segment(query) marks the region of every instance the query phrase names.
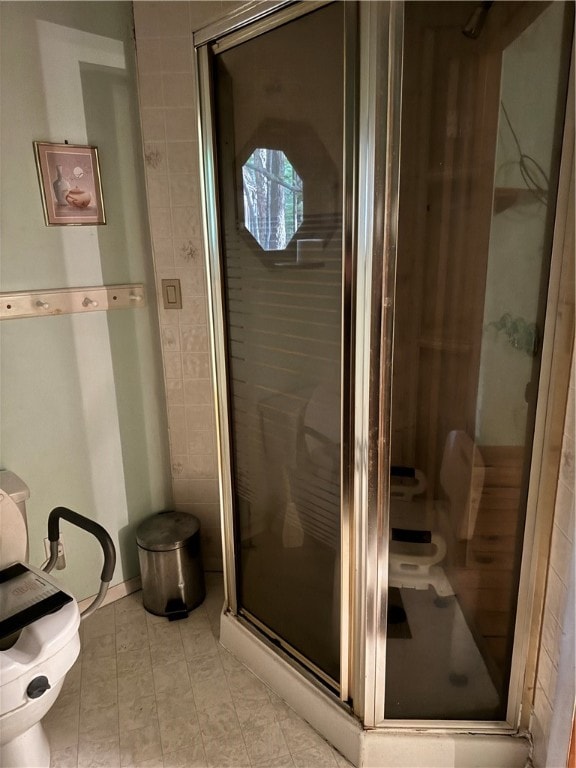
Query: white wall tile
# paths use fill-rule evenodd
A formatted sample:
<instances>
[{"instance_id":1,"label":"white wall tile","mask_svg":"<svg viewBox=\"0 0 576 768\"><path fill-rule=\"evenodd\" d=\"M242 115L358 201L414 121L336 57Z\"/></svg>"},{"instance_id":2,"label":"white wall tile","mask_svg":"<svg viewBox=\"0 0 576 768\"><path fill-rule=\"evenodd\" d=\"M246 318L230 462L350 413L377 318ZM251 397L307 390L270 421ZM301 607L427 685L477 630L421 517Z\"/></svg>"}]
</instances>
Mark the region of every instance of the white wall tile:
<instances>
[{"instance_id":1,"label":"white wall tile","mask_svg":"<svg viewBox=\"0 0 576 768\"><path fill-rule=\"evenodd\" d=\"M148 179L148 200L151 208L166 208L170 203L170 197L168 180L168 176L164 174L155 174Z\"/></svg>"},{"instance_id":2,"label":"white wall tile","mask_svg":"<svg viewBox=\"0 0 576 768\"><path fill-rule=\"evenodd\" d=\"M206 325L180 325L181 346L182 352L197 352L199 351L208 352L209 348L208 343L208 333Z\"/></svg>"},{"instance_id":3,"label":"white wall tile","mask_svg":"<svg viewBox=\"0 0 576 768\"><path fill-rule=\"evenodd\" d=\"M173 351L180 351L180 342L179 329L177 325L170 325L168 326L162 326L161 331L162 343L163 349Z\"/></svg>"},{"instance_id":4,"label":"white wall tile","mask_svg":"<svg viewBox=\"0 0 576 768\"><path fill-rule=\"evenodd\" d=\"M171 174L169 178L170 198L172 206L193 206L198 207L197 190L196 178L191 174L184 174Z\"/></svg>"},{"instance_id":5,"label":"white wall tile","mask_svg":"<svg viewBox=\"0 0 576 768\"><path fill-rule=\"evenodd\" d=\"M188 36L183 38L164 38L160 40L161 60L161 70L164 72L192 73L192 43Z\"/></svg>"},{"instance_id":6,"label":"white wall tile","mask_svg":"<svg viewBox=\"0 0 576 768\"><path fill-rule=\"evenodd\" d=\"M210 362L208 354L196 353L184 353L181 360L182 364L183 374L185 378L194 379L205 379L210 376Z\"/></svg>"},{"instance_id":7,"label":"white wall tile","mask_svg":"<svg viewBox=\"0 0 576 768\"><path fill-rule=\"evenodd\" d=\"M192 141L172 141L167 143L168 169L170 173L190 173L197 172L197 159L198 147L196 142Z\"/></svg>"},{"instance_id":8,"label":"white wall tile","mask_svg":"<svg viewBox=\"0 0 576 768\"><path fill-rule=\"evenodd\" d=\"M197 98L191 32L214 21L239 3L170 1L134 2L134 10L140 102L150 223L152 235L168 409L171 460L175 505L202 505L202 524L206 532L211 563L221 562L220 518L215 448L216 443L208 332L207 291L202 225L196 106ZM166 310L162 305L161 279L178 278L181 284L183 305L181 310Z\"/></svg>"},{"instance_id":9,"label":"white wall tile","mask_svg":"<svg viewBox=\"0 0 576 768\"><path fill-rule=\"evenodd\" d=\"M184 397L186 404L193 405L212 405L213 401L213 391L211 379L184 379L183 383L184 389Z\"/></svg>"},{"instance_id":10,"label":"white wall tile","mask_svg":"<svg viewBox=\"0 0 576 768\"><path fill-rule=\"evenodd\" d=\"M214 418L213 407L206 405L185 405L186 417L186 421L189 432L196 430L200 431L204 431L212 429L214 422Z\"/></svg>"},{"instance_id":11,"label":"white wall tile","mask_svg":"<svg viewBox=\"0 0 576 768\"><path fill-rule=\"evenodd\" d=\"M141 119L143 138L145 142L154 141L165 141L166 135L164 120L164 109L155 107L150 107L141 109Z\"/></svg>"},{"instance_id":12,"label":"white wall tile","mask_svg":"<svg viewBox=\"0 0 576 768\"><path fill-rule=\"evenodd\" d=\"M140 102L142 107L163 107L162 77L160 73L150 72L142 72L139 78L139 86Z\"/></svg>"},{"instance_id":13,"label":"white wall tile","mask_svg":"<svg viewBox=\"0 0 576 768\"><path fill-rule=\"evenodd\" d=\"M160 0L156 2L134 2L134 9L136 38L159 37L188 37L188 33L190 22L188 3L179 1L169 2L165 0Z\"/></svg>"},{"instance_id":14,"label":"white wall tile","mask_svg":"<svg viewBox=\"0 0 576 768\"><path fill-rule=\"evenodd\" d=\"M141 38L137 45L137 56L138 68L141 75L145 73L154 72L159 73L161 70L161 47L162 41L158 38Z\"/></svg>"},{"instance_id":15,"label":"white wall tile","mask_svg":"<svg viewBox=\"0 0 576 768\"><path fill-rule=\"evenodd\" d=\"M196 137L196 119L195 112L192 108L179 106L171 108L165 110L165 123L166 137L167 141L193 141Z\"/></svg>"},{"instance_id":16,"label":"white wall tile","mask_svg":"<svg viewBox=\"0 0 576 768\"><path fill-rule=\"evenodd\" d=\"M144 145L144 159L147 178L149 179L152 174L157 173L167 173L166 143L157 141L151 142L146 141Z\"/></svg>"},{"instance_id":17,"label":"white wall tile","mask_svg":"<svg viewBox=\"0 0 576 768\"><path fill-rule=\"evenodd\" d=\"M214 454L215 448L214 436L212 431L205 431L195 430L188 433L188 452L191 459L194 454L206 453L210 453Z\"/></svg>"},{"instance_id":18,"label":"white wall tile","mask_svg":"<svg viewBox=\"0 0 576 768\"><path fill-rule=\"evenodd\" d=\"M195 80L191 73L172 72L170 73L162 73L163 104L167 107L193 107L196 103L196 95Z\"/></svg>"}]
</instances>

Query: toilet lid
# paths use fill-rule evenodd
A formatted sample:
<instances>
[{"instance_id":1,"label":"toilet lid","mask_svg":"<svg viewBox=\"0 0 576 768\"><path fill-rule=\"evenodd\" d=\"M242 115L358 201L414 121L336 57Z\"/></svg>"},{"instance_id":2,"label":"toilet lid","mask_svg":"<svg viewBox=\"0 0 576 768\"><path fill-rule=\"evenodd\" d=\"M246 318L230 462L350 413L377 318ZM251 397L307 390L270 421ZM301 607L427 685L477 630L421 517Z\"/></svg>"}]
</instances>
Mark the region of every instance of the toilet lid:
<instances>
[{"instance_id":1,"label":"toilet lid","mask_svg":"<svg viewBox=\"0 0 576 768\"><path fill-rule=\"evenodd\" d=\"M18 560L25 559L27 555L27 533L26 522L20 509L7 491L0 489L0 569Z\"/></svg>"}]
</instances>

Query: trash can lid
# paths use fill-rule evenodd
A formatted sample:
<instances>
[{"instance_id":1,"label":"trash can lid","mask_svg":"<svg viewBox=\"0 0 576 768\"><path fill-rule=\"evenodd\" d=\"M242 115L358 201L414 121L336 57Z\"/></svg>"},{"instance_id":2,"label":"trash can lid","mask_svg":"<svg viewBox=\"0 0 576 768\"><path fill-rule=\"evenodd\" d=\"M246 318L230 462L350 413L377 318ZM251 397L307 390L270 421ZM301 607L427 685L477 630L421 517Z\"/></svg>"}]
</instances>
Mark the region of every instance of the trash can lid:
<instances>
[{"instance_id":1,"label":"trash can lid","mask_svg":"<svg viewBox=\"0 0 576 768\"><path fill-rule=\"evenodd\" d=\"M155 551L164 551L176 549L183 547L189 539L200 531L200 522L194 515L184 512L166 511L157 513L144 521L138 526L136 538L139 546L145 549Z\"/></svg>"}]
</instances>

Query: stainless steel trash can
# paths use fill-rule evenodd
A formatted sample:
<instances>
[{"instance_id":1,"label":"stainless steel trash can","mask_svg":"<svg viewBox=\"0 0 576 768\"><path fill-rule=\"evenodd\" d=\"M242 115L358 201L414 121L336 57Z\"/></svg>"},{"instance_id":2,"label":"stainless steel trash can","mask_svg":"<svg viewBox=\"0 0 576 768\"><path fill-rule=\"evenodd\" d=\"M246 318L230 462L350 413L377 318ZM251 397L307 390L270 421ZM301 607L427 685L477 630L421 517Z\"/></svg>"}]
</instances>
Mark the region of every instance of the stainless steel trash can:
<instances>
[{"instance_id":1,"label":"stainless steel trash can","mask_svg":"<svg viewBox=\"0 0 576 768\"><path fill-rule=\"evenodd\" d=\"M166 616L170 619L185 618L189 611L201 604L205 596L205 586L200 543L200 522L196 517L187 513L166 511L155 514L141 523L137 530L137 540L142 582L143 602L145 609L153 614Z\"/></svg>"}]
</instances>

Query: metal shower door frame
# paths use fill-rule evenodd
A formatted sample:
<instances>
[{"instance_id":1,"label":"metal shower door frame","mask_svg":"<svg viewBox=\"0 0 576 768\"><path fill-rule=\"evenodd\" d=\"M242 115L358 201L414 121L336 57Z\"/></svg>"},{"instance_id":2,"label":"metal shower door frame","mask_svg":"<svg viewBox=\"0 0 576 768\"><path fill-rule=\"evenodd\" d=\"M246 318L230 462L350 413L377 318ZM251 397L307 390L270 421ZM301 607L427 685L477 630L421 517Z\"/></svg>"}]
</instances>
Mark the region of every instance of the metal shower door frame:
<instances>
[{"instance_id":1,"label":"metal shower door frame","mask_svg":"<svg viewBox=\"0 0 576 768\"><path fill-rule=\"evenodd\" d=\"M329 4L334 0L316 0L307 2L254 3L248 8L194 34L197 69L198 116L204 233L209 290L208 297L211 322L211 352L214 386L222 529L223 533L225 599L228 610L238 617L236 542L233 489L229 396L226 354L226 333L223 303L222 249L219 226L218 193L212 90L212 60L215 55ZM352 471L344 469L358 465L354 457L355 448L349 426L353 421L353 382L351 378L353 341L353 295L355 266L354 241L356 162L354 149L356 142L356 46L355 3L346 3L345 8L345 31L344 142L343 155L344 163L342 272L341 361L342 380L341 533L341 573L340 700L350 702L350 607L352 603L351 565L352 512Z\"/></svg>"}]
</instances>

